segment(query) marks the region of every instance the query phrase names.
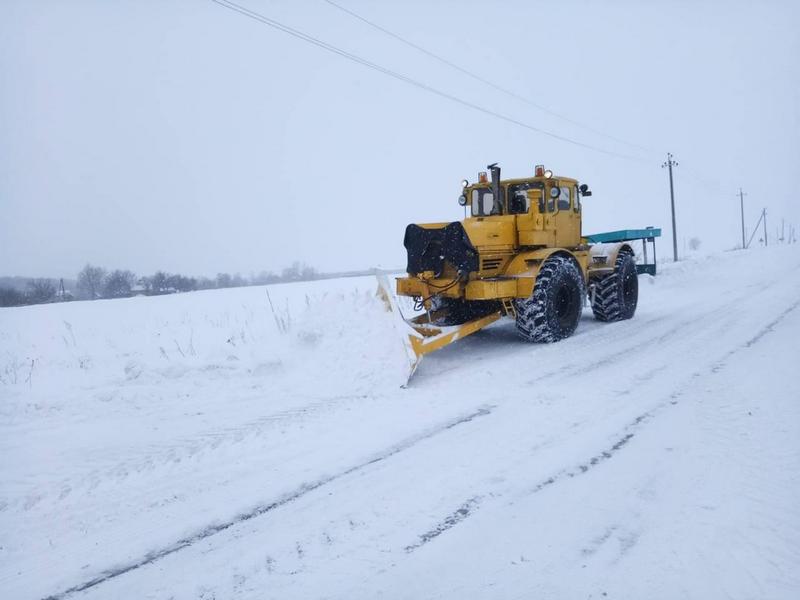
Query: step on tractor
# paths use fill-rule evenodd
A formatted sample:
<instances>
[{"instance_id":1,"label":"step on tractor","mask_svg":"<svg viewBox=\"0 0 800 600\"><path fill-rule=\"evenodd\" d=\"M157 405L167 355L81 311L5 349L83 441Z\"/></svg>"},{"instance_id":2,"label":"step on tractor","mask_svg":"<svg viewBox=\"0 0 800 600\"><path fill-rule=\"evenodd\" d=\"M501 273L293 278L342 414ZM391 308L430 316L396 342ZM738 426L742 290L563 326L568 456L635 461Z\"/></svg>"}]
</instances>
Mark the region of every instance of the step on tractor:
<instances>
[{"instance_id":1,"label":"step on tractor","mask_svg":"<svg viewBox=\"0 0 800 600\"><path fill-rule=\"evenodd\" d=\"M557 176L540 164L534 167L534 176L502 180L500 167L492 163L476 182L463 181L459 204L465 208L465 220L447 223L411 224L406 227L404 242L407 253L407 276L396 279L396 295L413 299L415 317L404 318L386 276L380 276L380 293L391 310L398 315L412 375L423 356L475 332L505 316L515 320L518 336L527 342L555 343L575 333L585 302L589 303L596 319L608 322L633 318L638 302L638 271L655 272L655 265L638 265L631 240L652 240L661 230L649 229L582 237L582 200L592 195L587 185L567 177ZM592 244L592 238L604 238L624 241Z\"/></svg>"}]
</instances>

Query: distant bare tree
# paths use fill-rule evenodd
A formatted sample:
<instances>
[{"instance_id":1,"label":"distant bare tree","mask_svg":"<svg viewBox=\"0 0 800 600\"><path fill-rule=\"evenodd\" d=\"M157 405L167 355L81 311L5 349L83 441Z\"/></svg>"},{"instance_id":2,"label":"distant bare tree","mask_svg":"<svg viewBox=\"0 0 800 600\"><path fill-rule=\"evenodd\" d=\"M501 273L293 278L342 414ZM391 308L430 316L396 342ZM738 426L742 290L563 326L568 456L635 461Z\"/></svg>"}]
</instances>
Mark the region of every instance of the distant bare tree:
<instances>
[{"instance_id":1,"label":"distant bare tree","mask_svg":"<svg viewBox=\"0 0 800 600\"><path fill-rule=\"evenodd\" d=\"M271 272L267 271L261 271L259 274L251 277L251 283L254 285L262 285L272 283L279 280L279 276L278 276Z\"/></svg>"},{"instance_id":2,"label":"distant bare tree","mask_svg":"<svg viewBox=\"0 0 800 600\"><path fill-rule=\"evenodd\" d=\"M306 281L316 279L318 274L315 268L299 261L295 261L291 266L283 269L279 279L283 281Z\"/></svg>"},{"instance_id":3,"label":"distant bare tree","mask_svg":"<svg viewBox=\"0 0 800 600\"><path fill-rule=\"evenodd\" d=\"M56 287L54 281L46 278L30 279L27 284L29 301L32 303L45 303L53 301L56 296Z\"/></svg>"},{"instance_id":4,"label":"distant bare tree","mask_svg":"<svg viewBox=\"0 0 800 600\"><path fill-rule=\"evenodd\" d=\"M162 271L158 271L150 278L152 289L152 293L157 294L161 294L169 292L169 281L170 275L167 273Z\"/></svg>"},{"instance_id":5,"label":"distant bare tree","mask_svg":"<svg viewBox=\"0 0 800 600\"><path fill-rule=\"evenodd\" d=\"M101 297L101 293L106 273L104 269L87 264L78 274L77 285L77 290L81 298L93 300Z\"/></svg>"},{"instance_id":6,"label":"distant bare tree","mask_svg":"<svg viewBox=\"0 0 800 600\"><path fill-rule=\"evenodd\" d=\"M103 289L103 296L106 298L118 298L130 296L132 288L136 280L135 274L128 270L113 270L105 279Z\"/></svg>"},{"instance_id":7,"label":"distant bare tree","mask_svg":"<svg viewBox=\"0 0 800 600\"><path fill-rule=\"evenodd\" d=\"M226 288L231 287L232 283L232 278L230 274L226 273L218 273L216 277L216 288Z\"/></svg>"},{"instance_id":8,"label":"distant bare tree","mask_svg":"<svg viewBox=\"0 0 800 600\"><path fill-rule=\"evenodd\" d=\"M169 288L182 293L196 289L197 283L196 279L176 274L174 275L170 275L167 280Z\"/></svg>"},{"instance_id":9,"label":"distant bare tree","mask_svg":"<svg viewBox=\"0 0 800 600\"><path fill-rule=\"evenodd\" d=\"M181 276L179 289L184 292L193 291L197 289L197 279L193 277L187 277Z\"/></svg>"},{"instance_id":10,"label":"distant bare tree","mask_svg":"<svg viewBox=\"0 0 800 600\"><path fill-rule=\"evenodd\" d=\"M197 281L196 285L196 289L201 290L212 289L216 287L216 282L213 280L206 277L200 277Z\"/></svg>"},{"instance_id":11,"label":"distant bare tree","mask_svg":"<svg viewBox=\"0 0 800 600\"><path fill-rule=\"evenodd\" d=\"M699 238L695 237L694 237L689 240L689 246L691 250L696 251L700 248L702 242Z\"/></svg>"},{"instance_id":12,"label":"distant bare tree","mask_svg":"<svg viewBox=\"0 0 800 600\"><path fill-rule=\"evenodd\" d=\"M306 281L315 279L317 275L316 270L311 266L304 264L303 263L301 271L301 279Z\"/></svg>"},{"instance_id":13,"label":"distant bare tree","mask_svg":"<svg viewBox=\"0 0 800 600\"><path fill-rule=\"evenodd\" d=\"M301 266L300 262L296 261L291 266L283 269L281 275L281 279L285 281L296 281L300 279L301 275Z\"/></svg>"},{"instance_id":14,"label":"distant bare tree","mask_svg":"<svg viewBox=\"0 0 800 600\"><path fill-rule=\"evenodd\" d=\"M145 293L149 295L153 292L152 277L142 276L137 280L137 284L143 288L144 288Z\"/></svg>"},{"instance_id":15,"label":"distant bare tree","mask_svg":"<svg viewBox=\"0 0 800 600\"><path fill-rule=\"evenodd\" d=\"M26 297L22 292L10 287L0 287L0 306L5 307L18 306L26 304Z\"/></svg>"}]
</instances>

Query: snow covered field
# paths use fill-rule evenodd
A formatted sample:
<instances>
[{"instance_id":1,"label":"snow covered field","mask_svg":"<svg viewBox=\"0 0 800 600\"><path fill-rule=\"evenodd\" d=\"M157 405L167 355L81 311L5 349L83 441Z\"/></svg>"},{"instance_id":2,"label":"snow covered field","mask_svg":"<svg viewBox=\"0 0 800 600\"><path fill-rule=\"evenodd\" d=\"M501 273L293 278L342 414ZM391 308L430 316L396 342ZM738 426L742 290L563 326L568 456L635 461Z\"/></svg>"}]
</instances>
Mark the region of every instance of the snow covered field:
<instances>
[{"instance_id":1,"label":"snow covered field","mask_svg":"<svg viewBox=\"0 0 800 600\"><path fill-rule=\"evenodd\" d=\"M402 389L403 351L369 278L202 292L171 296L0 309L0 598L184 599L267 598L736 598L800 598L800 254L794 246L714 255L665 266L657 278L640 277L640 306L633 321L598 324L587 309L575 337L553 345L528 345L516 339L513 324L505 321L426 358L408 389Z\"/></svg>"}]
</instances>

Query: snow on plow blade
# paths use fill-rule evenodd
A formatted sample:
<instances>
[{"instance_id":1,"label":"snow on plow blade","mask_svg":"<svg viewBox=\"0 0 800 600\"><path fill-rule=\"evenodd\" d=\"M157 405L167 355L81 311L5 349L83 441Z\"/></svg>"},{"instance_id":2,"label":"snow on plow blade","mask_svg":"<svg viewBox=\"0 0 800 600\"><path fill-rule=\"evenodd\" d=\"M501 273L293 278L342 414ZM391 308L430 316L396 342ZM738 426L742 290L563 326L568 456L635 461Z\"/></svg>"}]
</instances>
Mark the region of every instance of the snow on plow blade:
<instances>
[{"instance_id":1,"label":"snow on plow blade","mask_svg":"<svg viewBox=\"0 0 800 600\"><path fill-rule=\"evenodd\" d=\"M427 312L410 319L406 319L401 312L394 292L386 274L380 274L376 276L378 281L378 294L383 300L388 311L392 313L395 318L395 328L404 346L409 365L405 388L425 355L442 348L483 328L500 318L502 314L500 310L458 325L448 326L436 325L432 323L439 315Z\"/></svg>"}]
</instances>

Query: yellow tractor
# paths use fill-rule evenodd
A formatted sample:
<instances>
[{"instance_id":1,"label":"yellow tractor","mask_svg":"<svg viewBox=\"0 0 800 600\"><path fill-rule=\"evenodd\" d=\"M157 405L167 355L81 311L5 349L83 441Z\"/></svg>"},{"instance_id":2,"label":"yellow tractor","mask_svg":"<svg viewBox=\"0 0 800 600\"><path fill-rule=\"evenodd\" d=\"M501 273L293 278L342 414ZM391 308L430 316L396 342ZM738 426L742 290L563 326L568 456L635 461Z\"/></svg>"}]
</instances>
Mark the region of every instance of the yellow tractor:
<instances>
[{"instance_id":1,"label":"yellow tractor","mask_svg":"<svg viewBox=\"0 0 800 600\"><path fill-rule=\"evenodd\" d=\"M463 181L459 204L465 207L465 220L458 222L407 225L404 242L407 253L407 276L396 279L396 295L413 298L416 316L406 319L401 315L386 278L381 279L382 295L407 326L404 334L412 375L423 356L475 332L504 316L514 318L519 336L527 342L554 342L574 334L587 296L597 320L614 321L631 318L635 313L638 295L637 263L631 239L647 240L661 234L653 229L616 232L622 241L595 244L581 233L582 199L591 195L588 186L568 177L557 176L538 164L532 177L501 180L501 169L494 163L478 175L478 182ZM640 269L654 274L654 265L639 265Z\"/></svg>"}]
</instances>

